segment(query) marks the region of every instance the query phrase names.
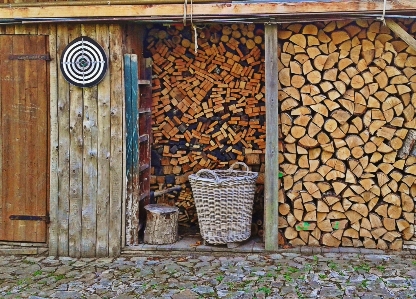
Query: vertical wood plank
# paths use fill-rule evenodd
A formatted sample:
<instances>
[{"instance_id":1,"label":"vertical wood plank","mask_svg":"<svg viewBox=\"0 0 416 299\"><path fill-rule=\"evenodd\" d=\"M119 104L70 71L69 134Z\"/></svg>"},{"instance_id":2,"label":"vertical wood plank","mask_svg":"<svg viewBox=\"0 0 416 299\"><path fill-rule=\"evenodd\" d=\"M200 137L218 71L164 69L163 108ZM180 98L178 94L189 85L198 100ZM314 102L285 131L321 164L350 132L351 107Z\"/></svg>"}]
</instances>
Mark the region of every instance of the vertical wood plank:
<instances>
[{"instance_id":1,"label":"vertical wood plank","mask_svg":"<svg viewBox=\"0 0 416 299\"><path fill-rule=\"evenodd\" d=\"M70 198L69 237L69 256L78 257L81 255L82 217L83 182L83 149L84 145L83 134L83 121L84 117L82 88L70 85L70 97L69 128L68 128L70 140L68 146L70 153L70 163L69 176ZM77 24L71 24L68 28L68 43L77 38L81 35L81 27Z\"/></svg>"},{"instance_id":2,"label":"vertical wood plank","mask_svg":"<svg viewBox=\"0 0 416 299\"><path fill-rule=\"evenodd\" d=\"M132 198L132 178L128 179L127 174L123 176L123 186L127 186L125 192L126 190L126 194L123 198L126 200L122 204L122 244L129 245L133 245L132 241L132 237L134 234L132 231L132 223L131 210L133 201ZM124 26L123 46L125 53L135 54L139 57L143 56L142 55L143 49L143 39L144 25L134 24L128 24ZM126 141L124 144L124 152L126 152L126 159L124 159L125 163L128 163L128 156L131 156L128 152L129 147ZM126 125L127 127L128 115L132 114L126 111L126 112L125 116ZM133 137L127 133L125 137ZM125 104L126 106L129 101L126 101ZM130 132L127 128L125 132ZM127 208L130 211L126 212ZM130 166L132 161L130 159ZM126 99L128 96L126 93ZM127 72L130 74L132 72Z\"/></svg>"},{"instance_id":3,"label":"vertical wood plank","mask_svg":"<svg viewBox=\"0 0 416 299\"><path fill-rule=\"evenodd\" d=\"M57 26L54 24L50 24L52 25L46 24L36 24L38 25L34 25L37 29L37 34L40 35L48 35L48 36L53 33L50 30L50 26Z\"/></svg>"},{"instance_id":4,"label":"vertical wood plank","mask_svg":"<svg viewBox=\"0 0 416 299\"><path fill-rule=\"evenodd\" d=\"M0 80L0 138L0 193L0 237L2 234L2 224L4 223L4 219L5 215L3 215L4 209L4 207L3 207L5 203L3 195L3 143L2 139L3 128L2 105L2 100L3 96L2 91L3 80ZM5 38L4 36L0 36L0 74L5 75L5 72L3 71L4 53L5 52L6 52L3 48L8 46L5 43ZM0 29L0 33L4 33ZM4 26L0 26L1 27L4 28Z\"/></svg>"},{"instance_id":5,"label":"vertical wood plank","mask_svg":"<svg viewBox=\"0 0 416 299\"><path fill-rule=\"evenodd\" d=\"M22 71L23 64L17 63L19 61L13 61L13 91L12 98L13 104L8 107L9 113L7 113L7 117L9 118L10 126L9 136L13 138L8 139L7 143L11 145L11 149L8 160L10 166L9 171L7 188L12 190L11 198L25 198L24 190L21 190L18 181L24 177L24 148L21 141L24 140L23 119L23 113L24 109L19 109L19 106L24 105L24 102L19 99L25 99L25 83L24 85L25 75ZM24 231L25 223L21 220L17 220L15 221L11 221L11 230L12 240L21 240L24 236ZM14 36L12 40L13 46L13 54L24 54L24 40L22 36ZM20 213L28 213L27 209L26 200L23 200L20 206ZM14 205L9 205L9 215L14 214L18 211Z\"/></svg>"},{"instance_id":6,"label":"vertical wood plank","mask_svg":"<svg viewBox=\"0 0 416 299\"><path fill-rule=\"evenodd\" d=\"M35 190L36 178L39 174L35 166L37 163L37 157L40 152L39 150L42 146L42 139L39 140L40 145L38 149L30 136L33 134L37 135L37 131L32 128L38 126L36 119L33 119L33 126L22 131L23 138L29 146L22 147L23 165L24 176L20 179L26 187L25 193L30 194L30 198L24 196L20 201L25 201L26 211L24 212L26 215L31 214L38 209L37 204L38 198ZM36 102L32 103L35 91L37 93L38 85L34 83L39 81L32 75L38 73L33 71L37 65L36 61L23 61L24 67L23 65L24 75L24 85L21 81L21 88L24 95L21 99L20 105L24 105L24 107L30 107L37 104ZM33 36L25 36L23 43L24 43L24 48L23 53L32 53L37 54L36 43ZM20 120L27 124L31 123L30 115L27 113L22 113ZM32 229L32 225L27 226L28 222L26 225L25 233L36 234L36 229ZM41 75L39 79L41 82L42 80ZM28 174L28 170L32 169Z\"/></svg>"},{"instance_id":7,"label":"vertical wood plank","mask_svg":"<svg viewBox=\"0 0 416 299\"><path fill-rule=\"evenodd\" d=\"M0 86L1 84L0 93L1 97L0 108L1 134L0 143L2 146L0 151L1 155L1 171L0 178L1 176L0 189L1 193L0 204L1 202L0 211L1 212L0 219L0 238L4 240L10 230L9 227L9 222L6 220L8 216L7 211L7 203L5 199L9 197L8 188L4 188L1 186L7 186L7 176L3 175L4 169L6 169L8 164L6 155L10 148L3 150L3 145L8 143L3 141L4 135L8 130L8 124L5 118L7 112L5 107L3 107L3 99L9 99L12 93L10 84L5 80L0 80ZM10 61L8 59L8 55L12 54L12 36L8 35L0 36L0 72L3 78L12 78L13 72Z\"/></svg>"},{"instance_id":8,"label":"vertical wood plank","mask_svg":"<svg viewBox=\"0 0 416 299\"><path fill-rule=\"evenodd\" d=\"M121 248L121 206L123 194L123 188L122 183L125 170L121 165L124 165L123 150L123 142L125 134L123 119L124 111L124 95L122 43L122 31L120 25L110 25L110 51L112 54L110 58L111 92L111 149L110 172L110 202L109 245L109 256L116 256L120 254Z\"/></svg>"},{"instance_id":9,"label":"vertical wood plank","mask_svg":"<svg viewBox=\"0 0 416 299\"><path fill-rule=\"evenodd\" d=\"M130 93L126 97L126 125L126 135L129 141L127 146L128 156L127 154L128 160L126 161L127 173L127 190L128 206L129 210L127 211L128 223L128 233L129 241L128 245L138 245L139 243L138 237L139 231L139 209L141 190L140 186L141 184L139 166L140 166L139 159L140 155L139 150L139 144L138 140L140 131L139 130L139 117L138 76L139 69L138 58L136 54L129 55L130 61L129 69L125 71L125 78L128 78L129 82L126 82L126 93Z\"/></svg>"},{"instance_id":10,"label":"vertical wood plank","mask_svg":"<svg viewBox=\"0 0 416 299\"><path fill-rule=\"evenodd\" d=\"M271 251L278 250L278 176L279 172L278 157L278 81L277 77L278 71L278 29L277 24L265 24L265 68L266 110L266 127L265 182L264 210L265 228L265 249Z\"/></svg>"},{"instance_id":11,"label":"vertical wood plank","mask_svg":"<svg viewBox=\"0 0 416 299\"><path fill-rule=\"evenodd\" d=\"M133 152L132 147L133 141L133 137L131 133L133 131L132 110L132 96L131 92L132 88L131 71L131 54L124 54L124 78L125 98L125 102L126 144L126 187L127 185L126 194L126 211L125 215L126 219L125 221L126 229L126 245L132 245L133 239L132 211L133 198L132 197L133 192L132 191L133 157Z\"/></svg>"},{"instance_id":12,"label":"vertical wood plank","mask_svg":"<svg viewBox=\"0 0 416 299\"><path fill-rule=\"evenodd\" d=\"M70 107L69 96L69 83L67 83L62 74L58 65L57 66L57 83L58 93L57 104L58 134L59 138L58 153L58 211L57 215L58 225L58 255L63 256L69 256L69 234L70 192L69 185L70 179L69 175L70 149L69 122L69 111ZM57 44L56 49L57 51L56 60L59 64L61 54L68 43L68 29L66 24L62 24L57 26ZM72 249L74 244L71 244Z\"/></svg>"},{"instance_id":13,"label":"vertical wood plank","mask_svg":"<svg viewBox=\"0 0 416 299\"><path fill-rule=\"evenodd\" d=\"M98 149L97 151L98 142L97 109L98 85L87 88L83 88L84 112L83 127L84 148L83 146L83 179L82 216L82 230L81 255L84 257L90 257L95 256L97 231L96 223L97 185L97 159ZM81 25L81 35L90 37L96 41L96 25Z\"/></svg>"},{"instance_id":14,"label":"vertical wood plank","mask_svg":"<svg viewBox=\"0 0 416 299\"><path fill-rule=\"evenodd\" d=\"M15 34L15 25L6 25L6 28L5 33L8 34Z\"/></svg>"},{"instance_id":15,"label":"vertical wood plank","mask_svg":"<svg viewBox=\"0 0 416 299\"><path fill-rule=\"evenodd\" d=\"M98 86L98 174L97 197L97 237L96 256L108 256L108 246L109 242L108 237L109 222L110 178L110 135L107 133L110 132L110 75L107 70L107 73L103 80ZM109 29L107 24L97 25L97 42L102 46L108 57L110 57L109 48Z\"/></svg>"},{"instance_id":16,"label":"vertical wood plank","mask_svg":"<svg viewBox=\"0 0 416 299\"><path fill-rule=\"evenodd\" d=\"M49 131L48 120L49 106L48 77L47 62L42 60L29 61L29 91L26 98L27 104L31 112L27 117L30 129L27 132L26 142L28 146L28 157L26 175L32 190L29 191L32 197L28 202L31 214L38 215L46 215L47 211L48 193L49 165L48 161L49 157ZM25 38L30 40L30 47L28 50L25 43L25 53L43 54L48 52L47 41L47 36L32 35ZM36 221L31 225L26 226L34 232L27 231L25 235L31 235L39 242L46 242L46 222L42 221Z\"/></svg>"},{"instance_id":17,"label":"vertical wood plank","mask_svg":"<svg viewBox=\"0 0 416 299\"><path fill-rule=\"evenodd\" d=\"M131 57L131 87L132 109L131 117L132 125L132 131L130 132L132 135L132 191L133 191L132 198L132 209L131 213L132 221L132 240L134 246L139 244L138 236L139 232L139 203L140 199L139 162L139 146L138 142L139 134L139 119L138 108L139 110L138 101L139 101L138 94L138 57L134 53Z\"/></svg>"},{"instance_id":18,"label":"vertical wood plank","mask_svg":"<svg viewBox=\"0 0 416 299\"><path fill-rule=\"evenodd\" d=\"M49 63L49 70L50 78L49 83L50 109L50 163L49 212L51 221L49 225L49 255L54 256L58 255L58 223L60 220L58 217L59 199L58 186L59 182L58 177L59 142L58 101L58 81L57 77L59 69L57 61L57 50L56 52L57 44L57 30L56 25L50 25L49 44L49 52L52 60Z\"/></svg>"}]
</instances>

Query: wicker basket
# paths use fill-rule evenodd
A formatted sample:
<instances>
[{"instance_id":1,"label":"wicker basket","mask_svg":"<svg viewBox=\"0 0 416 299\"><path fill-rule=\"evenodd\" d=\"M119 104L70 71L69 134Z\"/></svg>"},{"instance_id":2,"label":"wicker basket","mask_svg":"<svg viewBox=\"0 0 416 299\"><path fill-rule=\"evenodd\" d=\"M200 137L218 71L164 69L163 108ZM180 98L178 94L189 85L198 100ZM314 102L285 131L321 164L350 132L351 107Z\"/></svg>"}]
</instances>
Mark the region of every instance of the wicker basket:
<instances>
[{"instance_id":1,"label":"wicker basket","mask_svg":"<svg viewBox=\"0 0 416 299\"><path fill-rule=\"evenodd\" d=\"M251 230L252 212L255 189L255 183L259 173L249 171L246 163L238 162L232 165L228 170L211 170L203 169L189 176L197 211L201 235L205 241L211 244L223 244L242 241L250 238ZM243 165L247 171L240 171L234 170L234 165Z\"/></svg>"}]
</instances>

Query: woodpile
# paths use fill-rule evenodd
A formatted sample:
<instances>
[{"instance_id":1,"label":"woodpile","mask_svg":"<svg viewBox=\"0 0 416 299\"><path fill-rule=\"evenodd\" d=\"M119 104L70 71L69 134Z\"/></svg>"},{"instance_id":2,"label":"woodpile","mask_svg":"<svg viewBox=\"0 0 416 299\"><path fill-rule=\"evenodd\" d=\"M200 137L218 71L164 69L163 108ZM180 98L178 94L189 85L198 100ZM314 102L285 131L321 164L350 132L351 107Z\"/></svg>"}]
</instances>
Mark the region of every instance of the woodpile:
<instances>
[{"instance_id":1,"label":"woodpile","mask_svg":"<svg viewBox=\"0 0 416 299\"><path fill-rule=\"evenodd\" d=\"M161 189L175 184L182 185L182 193L165 196L164 202L175 203L180 209L179 221L182 226L198 222L188 178L189 174L195 173L202 168L214 169L227 168L236 161L244 161L254 171L264 172L265 127L264 78L264 56L263 45L264 31L262 26L251 24L238 24L226 25L213 24L204 26L198 25L196 43L194 30L190 26L176 25L171 26L151 25L147 28L145 43L145 56L153 57L153 88L152 123L153 135L152 158L152 189ZM259 185L254 209L255 223L253 230L262 233L263 197L263 186ZM262 183L262 175L258 183Z\"/></svg>"},{"instance_id":2,"label":"woodpile","mask_svg":"<svg viewBox=\"0 0 416 299\"><path fill-rule=\"evenodd\" d=\"M416 128L415 108L416 100L416 49L412 49L378 21L359 20L285 25L279 30L280 54L279 68L280 136L280 167L284 175L279 201L279 226L287 242L293 245L330 246L347 246L401 250L404 240L410 240L414 236L416 184L416 157L407 154L397 155L405 142L413 144L415 140L406 141L409 131ZM410 20L399 24L414 36L416 24Z\"/></svg>"}]
</instances>

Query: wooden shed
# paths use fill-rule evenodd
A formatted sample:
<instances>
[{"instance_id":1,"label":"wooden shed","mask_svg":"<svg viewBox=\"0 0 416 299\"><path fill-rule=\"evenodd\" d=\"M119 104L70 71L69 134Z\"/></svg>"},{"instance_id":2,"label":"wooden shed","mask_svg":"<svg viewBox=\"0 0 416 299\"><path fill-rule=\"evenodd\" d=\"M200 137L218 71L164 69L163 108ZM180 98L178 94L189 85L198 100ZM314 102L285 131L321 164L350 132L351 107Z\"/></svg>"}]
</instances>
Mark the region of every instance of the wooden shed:
<instances>
[{"instance_id":1,"label":"wooden shed","mask_svg":"<svg viewBox=\"0 0 416 299\"><path fill-rule=\"evenodd\" d=\"M0 116L0 163L1 167L0 248L2 252L38 253L47 250L50 255L69 256L117 256L124 249L137 243L141 219L140 208L150 195L149 190L181 183L183 189L174 203L182 207L185 220L196 221L184 206L191 203L186 177L201 168L226 167L232 161L247 161L251 168L262 173L258 190L266 250L278 250L279 244L326 246L348 246L389 249L412 248L414 231L415 159L412 155L412 133L415 128L414 105L416 54L414 37L416 25L408 16L416 11L416 4L411 0L389 1L308 1L266 2L196 1L192 4L169 0L156 4L148 0L113 2L54 2L6 3L0 6ZM93 39L102 47L108 59L107 73L96 86L81 88L68 83L61 70L63 52L70 43L82 36ZM378 18L394 16L385 26ZM284 176L279 189L279 163ZM190 27L179 26L185 21Z\"/></svg>"}]
</instances>

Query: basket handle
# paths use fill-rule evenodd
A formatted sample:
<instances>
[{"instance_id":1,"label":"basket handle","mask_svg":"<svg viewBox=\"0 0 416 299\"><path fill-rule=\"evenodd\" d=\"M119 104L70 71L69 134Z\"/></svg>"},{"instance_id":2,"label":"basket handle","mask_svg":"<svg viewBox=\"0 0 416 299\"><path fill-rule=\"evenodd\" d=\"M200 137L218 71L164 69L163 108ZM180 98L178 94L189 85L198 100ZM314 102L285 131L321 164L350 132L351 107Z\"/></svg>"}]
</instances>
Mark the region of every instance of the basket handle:
<instances>
[{"instance_id":1,"label":"basket handle","mask_svg":"<svg viewBox=\"0 0 416 299\"><path fill-rule=\"evenodd\" d=\"M206 173L214 177L214 178L217 184L218 182L219 184L220 179L217 174L213 171L208 169L202 169L200 170L196 173L197 178L198 177L202 176L201 175L201 174Z\"/></svg>"},{"instance_id":2,"label":"basket handle","mask_svg":"<svg viewBox=\"0 0 416 299\"><path fill-rule=\"evenodd\" d=\"M228 170L228 171L232 171L234 170L234 166L236 165L240 165L246 168L246 170L244 171L249 172L249 167L243 162L234 162L236 163L232 164Z\"/></svg>"}]
</instances>

